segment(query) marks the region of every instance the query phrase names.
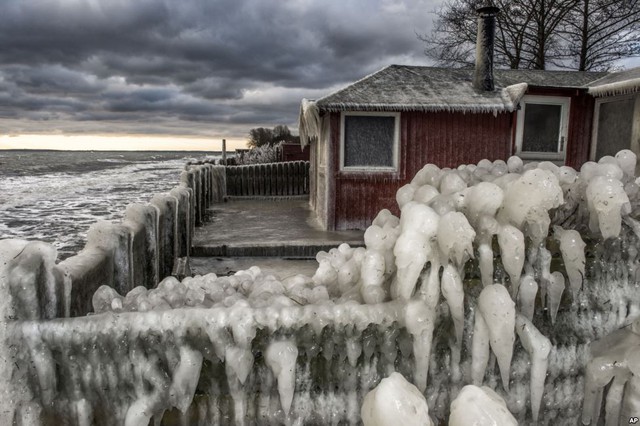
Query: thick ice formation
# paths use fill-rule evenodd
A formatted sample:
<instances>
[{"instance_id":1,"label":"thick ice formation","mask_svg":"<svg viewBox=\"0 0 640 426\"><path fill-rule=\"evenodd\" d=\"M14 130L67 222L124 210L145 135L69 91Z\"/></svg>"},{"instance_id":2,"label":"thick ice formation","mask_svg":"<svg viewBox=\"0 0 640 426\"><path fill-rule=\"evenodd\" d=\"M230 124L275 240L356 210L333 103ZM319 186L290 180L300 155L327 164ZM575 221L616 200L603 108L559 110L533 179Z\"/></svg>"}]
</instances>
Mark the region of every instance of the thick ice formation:
<instances>
[{"instance_id":1,"label":"thick ice formation","mask_svg":"<svg viewBox=\"0 0 640 426\"><path fill-rule=\"evenodd\" d=\"M457 396L451 404L451 412L449 420L449 426L516 426L518 423L509 411L503 398L486 386L480 387L473 385L467 385L462 388Z\"/></svg>"},{"instance_id":2,"label":"thick ice formation","mask_svg":"<svg viewBox=\"0 0 640 426\"><path fill-rule=\"evenodd\" d=\"M366 395L362 404L361 415L364 426L385 426L394 424L406 426L433 426L430 416L427 402L422 393L414 385L409 382L400 374L394 372L389 377L382 379L378 385Z\"/></svg>"},{"instance_id":3,"label":"thick ice formation","mask_svg":"<svg viewBox=\"0 0 640 426\"><path fill-rule=\"evenodd\" d=\"M590 213L590 220L589 225L592 232L598 232L598 229L602 235L603 239L619 236L621 228L622 219L622 215L628 208L629 200L627 195L624 190L622 182L614 177L609 177L605 175L599 175L592 178L589 182L586 191L588 206Z\"/></svg>"},{"instance_id":4,"label":"thick ice formation","mask_svg":"<svg viewBox=\"0 0 640 426\"><path fill-rule=\"evenodd\" d=\"M640 318L628 327L619 330L591 344L591 351L592 359L587 366L585 376L585 397L583 406L582 423L586 425L591 424L597 424L600 416L604 388L611 383L607 393L605 408L606 424L630 424L635 423L629 419L640 418L640 362Z\"/></svg>"},{"instance_id":5,"label":"thick ice formation","mask_svg":"<svg viewBox=\"0 0 640 426\"><path fill-rule=\"evenodd\" d=\"M5 250L11 257L8 268L0 269L0 277L12 283L8 292L18 299L8 304L21 321L7 333L18 348L16 362L33 385L18 392L3 385L3 395L29 395L21 419L29 419L30 403L49 414L73 411L77 423L91 423L93 399L110 402L114 417L129 424L161 419L166 409L200 424L239 422L260 417L271 423L357 423L363 397L385 377L401 372L428 401L430 415L439 422L448 417L450 399L462 388L452 407L451 424L473 424L473 417L505 422L575 423L584 407L584 421L598 418L602 389L610 383L605 409L608 423L632 412L638 404L637 324L592 347L593 359L586 370L585 401L582 406L582 371L589 360L588 343L640 317L640 302L636 285L640 272L639 187L631 174L636 158L624 153L584 166L580 172L548 162L522 164L520 159L485 161L451 170L427 164L397 195L400 218L383 209L364 234L365 247L341 246L316 255L319 266L312 278L298 275L282 279L254 267L230 276L205 275L178 279L168 277L155 286L131 286L116 278L114 287L102 286L92 297L95 316L52 321L38 319L62 315L68 294L48 281L63 279L50 272L55 257L44 247L15 244ZM126 273L125 251L117 252L122 229L101 223L92 230L91 242L81 262L90 262L92 253L112 252L123 265L117 273ZM377 390L366 400L388 402L404 392ZM152 212L131 208L128 216L156 223ZM493 392L463 385L471 383L496 389L507 400L499 402ZM367 405L368 421L379 421L392 411L377 414ZM492 409L482 415L471 398ZM31 274L36 264L46 273ZM113 392L120 387L130 389L129 393ZM161 196L156 203L172 203ZM148 270L152 281L157 268Z\"/></svg>"}]
</instances>

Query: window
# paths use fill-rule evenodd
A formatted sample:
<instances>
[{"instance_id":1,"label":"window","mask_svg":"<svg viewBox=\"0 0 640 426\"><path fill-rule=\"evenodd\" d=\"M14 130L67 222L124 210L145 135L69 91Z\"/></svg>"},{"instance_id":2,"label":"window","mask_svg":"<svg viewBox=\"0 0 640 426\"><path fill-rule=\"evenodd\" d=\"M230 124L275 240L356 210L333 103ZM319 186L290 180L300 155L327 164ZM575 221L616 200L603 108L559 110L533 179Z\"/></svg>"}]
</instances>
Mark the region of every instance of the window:
<instances>
[{"instance_id":1,"label":"window","mask_svg":"<svg viewBox=\"0 0 640 426\"><path fill-rule=\"evenodd\" d=\"M399 113L373 113L359 112L357 113L343 113L342 117L341 130L342 139L341 144L341 169L346 170L366 170L397 171L399 131Z\"/></svg>"},{"instance_id":2,"label":"window","mask_svg":"<svg viewBox=\"0 0 640 426\"><path fill-rule=\"evenodd\" d=\"M516 137L517 154L526 159L553 160L559 160L564 161L566 147L569 111L570 99L562 97L542 96L525 96L521 102L517 120Z\"/></svg>"},{"instance_id":3,"label":"window","mask_svg":"<svg viewBox=\"0 0 640 426\"><path fill-rule=\"evenodd\" d=\"M630 149L632 140L634 118L635 100L634 96L619 96L614 98L597 99L595 109L591 159L596 161L603 157L608 155L613 156L619 151L623 149Z\"/></svg>"}]
</instances>

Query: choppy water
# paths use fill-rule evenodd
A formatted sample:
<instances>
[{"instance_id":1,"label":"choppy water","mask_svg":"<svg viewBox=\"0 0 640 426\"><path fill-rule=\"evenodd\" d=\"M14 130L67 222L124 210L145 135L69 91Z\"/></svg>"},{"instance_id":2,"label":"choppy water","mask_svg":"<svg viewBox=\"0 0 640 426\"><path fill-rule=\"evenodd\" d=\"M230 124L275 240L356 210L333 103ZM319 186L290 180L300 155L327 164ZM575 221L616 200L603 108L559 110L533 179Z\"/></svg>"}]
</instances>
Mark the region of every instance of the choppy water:
<instances>
[{"instance_id":1,"label":"choppy water","mask_svg":"<svg viewBox=\"0 0 640 426\"><path fill-rule=\"evenodd\" d=\"M187 161L200 160L206 156L202 153L180 152L98 152L50 151L0 151L0 238L22 238L49 242L58 248L61 259L74 254L84 246L88 227L99 219L112 220L121 219L127 204L134 202L146 202L155 194L168 191L177 185L180 173Z\"/></svg>"}]
</instances>

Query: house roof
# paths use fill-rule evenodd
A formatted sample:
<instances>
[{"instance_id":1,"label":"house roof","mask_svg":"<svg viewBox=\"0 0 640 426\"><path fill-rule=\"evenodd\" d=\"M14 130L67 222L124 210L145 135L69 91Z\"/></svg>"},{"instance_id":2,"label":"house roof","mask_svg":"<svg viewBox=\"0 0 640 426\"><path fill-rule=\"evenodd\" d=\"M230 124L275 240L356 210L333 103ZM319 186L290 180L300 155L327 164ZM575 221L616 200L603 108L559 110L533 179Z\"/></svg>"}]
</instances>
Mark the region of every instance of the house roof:
<instances>
[{"instance_id":1,"label":"house roof","mask_svg":"<svg viewBox=\"0 0 640 426\"><path fill-rule=\"evenodd\" d=\"M611 96L630 93L635 93L640 91L640 67L628 70L609 74L591 83L589 89L589 93L596 97L605 96Z\"/></svg>"},{"instance_id":2,"label":"house roof","mask_svg":"<svg viewBox=\"0 0 640 426\"><path fill-rule=\"evenodd\" d=\"M539 87L570 88L586 88L589 83L603 77L606 73L558 71L506 70L494 70L496 91L490 92L483 92L475 90L472 83L474 69L457 69L415 66L391 65L315 102L318 110L334 112L346 110L383 111L450 111L473 112L494 112L513 111L526 91L528 85Z\"/></svg>"}]
</instances>

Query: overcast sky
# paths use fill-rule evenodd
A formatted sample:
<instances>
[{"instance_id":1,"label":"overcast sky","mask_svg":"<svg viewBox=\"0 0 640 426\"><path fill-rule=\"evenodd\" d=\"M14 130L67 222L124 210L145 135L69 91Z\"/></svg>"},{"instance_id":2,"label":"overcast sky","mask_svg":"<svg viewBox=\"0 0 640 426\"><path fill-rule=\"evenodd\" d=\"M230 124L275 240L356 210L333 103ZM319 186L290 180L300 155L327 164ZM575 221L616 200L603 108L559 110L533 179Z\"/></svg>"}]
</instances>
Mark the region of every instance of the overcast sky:
<instances>
[{"instance_id":1,"label":"overcast sky","mask_svg":"<svg viewBox=\"0 0 640 426\"><path fill-rule=\"evenodd\" d=\"M432 29L433 12L441 0L46 0L3 0L0 6L0 135L18 135L28 133L102 134L140 134L221 137L244 139L251 127L285 124L296 128L300 99L319 97L392 63L429 64L415 32L426 33Z\"/></svg>"}]
</instances>

